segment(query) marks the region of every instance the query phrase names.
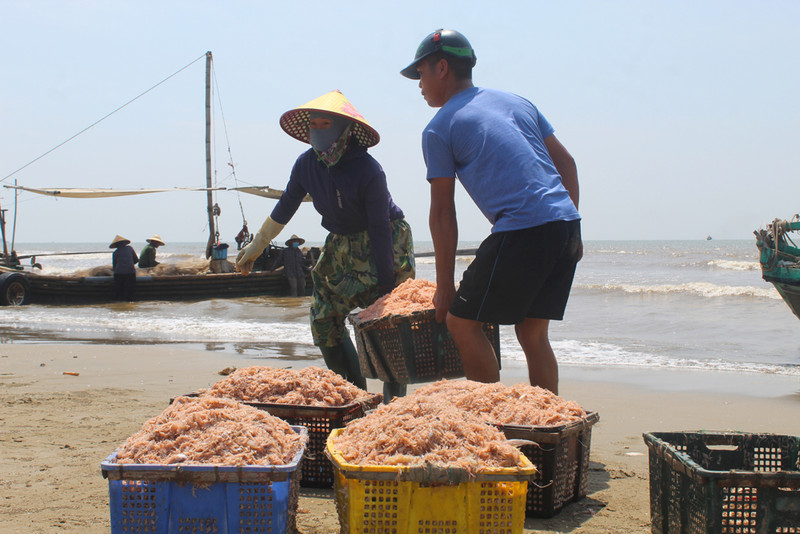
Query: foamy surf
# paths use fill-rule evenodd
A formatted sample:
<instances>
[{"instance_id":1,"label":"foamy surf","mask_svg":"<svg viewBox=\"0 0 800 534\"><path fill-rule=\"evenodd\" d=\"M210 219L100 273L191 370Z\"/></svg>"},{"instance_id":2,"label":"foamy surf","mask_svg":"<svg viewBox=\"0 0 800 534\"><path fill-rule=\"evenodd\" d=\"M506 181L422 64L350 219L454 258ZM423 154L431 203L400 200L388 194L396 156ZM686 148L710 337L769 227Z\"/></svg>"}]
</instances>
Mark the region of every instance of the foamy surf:
<instances>
[{"instance_id":1,"label":"foamy surf","mask_svg":"<svg viewBox=\"0 0 800 534\"><path fill-rule=\"evenodd\" d=\"M659 294L663 295L676 294L684 294L708 298L727 297L747 297L781 299L777 291L770 284L763 287L743 286L728 286L715 284L707 282L693 282L689 283L642 285L626 283L588 284L575 284L574 289L593 291L599 291L608 293L619 292L629 294Z\"/></svg>"},{"instance_id":2,"label":"foamy surf","mask_svg":"<svg viewBox=\"0 0 800 534\"><path fill-rule=\"evenodd\" d=\"M580 342L573 340L562 340L550 342L561 366L634 368L660 370L690 370L766 374L800 377L800 365L783 365L749 362L739 362L716 358L702 359L673 358L661 355L629 350L611 344L595 342ZM502 358L525 362L525 356L518 344L505 338L502 350Z\"/></svg>"}]
</instances>

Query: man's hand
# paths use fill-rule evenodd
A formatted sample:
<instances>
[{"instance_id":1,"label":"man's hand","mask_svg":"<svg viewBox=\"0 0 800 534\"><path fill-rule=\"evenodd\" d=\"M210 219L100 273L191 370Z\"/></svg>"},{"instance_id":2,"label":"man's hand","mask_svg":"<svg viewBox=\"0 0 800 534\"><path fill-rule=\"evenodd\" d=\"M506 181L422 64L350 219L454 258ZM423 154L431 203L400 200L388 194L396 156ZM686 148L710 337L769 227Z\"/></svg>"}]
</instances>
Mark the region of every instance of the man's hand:
<instances>
[{"instance_id":1,"label":"man's hand","mask_svg":"<svg viewBox=\"0 0 800 534\"><path fill-rule=\"evenodd\" d=\"M451 305L455 297L455 288L452 284L447 287L442 285L438 285L433 298L433 303L436 309L436 313L435 318L438 323L443 323Z\"/></svg>"}]
</instances>

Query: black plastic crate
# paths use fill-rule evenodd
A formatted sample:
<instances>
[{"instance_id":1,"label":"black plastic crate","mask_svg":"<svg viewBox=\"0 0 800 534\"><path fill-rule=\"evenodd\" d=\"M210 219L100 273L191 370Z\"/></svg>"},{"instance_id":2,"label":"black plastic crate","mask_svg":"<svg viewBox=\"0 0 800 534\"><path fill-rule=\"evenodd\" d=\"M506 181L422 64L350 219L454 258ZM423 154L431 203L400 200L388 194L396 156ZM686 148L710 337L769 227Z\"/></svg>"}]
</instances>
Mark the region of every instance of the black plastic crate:
<instances>
[{"instance_id":1,"label":"black plastic crate","mask_svg":"<svg viewBox=\"0 0 800 534\"><path fill-rule=\"evenodd\" d=\"M497 425L508 439L521 439L533 442L537 445L523 445L518 448L537 467L537 472L528 485L526 504L526 517L548 518L556 515L564 506L585 496L587 488L592 426L599 421L599 413L590 411L583 419L568 424L550 427L542 427L507 425Z\"/></svg>"},{"instance_id":2,"label":"black plastic crate","mask_svg":"<svg viewBox=\"0 0 800 534\"><path fill-rule=\"evenodd\" d=\"M369 321L361 321L355 313L347 316L354 328L357 348L361 370L365 377L404 384L436 381L445 378L459 378L464 376L460 354L445 324L435 322L435 310L427 310L400 316L393 315ZM494 348L499 364L500 358L499 325L486 323L483 329Z\"/></svg>"},{"instance_id":3,"label":"black plastic crate","mask_svg":"<svg viewBox=\"0 0 800 534\"><path fill-rule=\"evenodd\" d=\"M366 411L376 408L382 401L382 394L371 394L362 401L336 407L322 407L275 403L263 403L238 400L243 404L263 410L282 419L291 425L304 426L308 432L308 442L305 454L300 465L301 476L300 487L323 488L333 487L334 477L333 467L325 455L326 441L332 429L341 428L351 421L364 416ZM188 396L199 396L196 392Z\"/></svg>"},{"instance_id":4,"label":"black plastic crate","mask_svg":"<svg viewBox=\"0 0 800 534\"><path fill-rule=\"evenodd\" d=\"M650 489L652 532L659 534L800 534L800 438L786 435L699 431L695 432L664 432L646 433L642 436L649 449Z\"/></svg>"}]
</instances>

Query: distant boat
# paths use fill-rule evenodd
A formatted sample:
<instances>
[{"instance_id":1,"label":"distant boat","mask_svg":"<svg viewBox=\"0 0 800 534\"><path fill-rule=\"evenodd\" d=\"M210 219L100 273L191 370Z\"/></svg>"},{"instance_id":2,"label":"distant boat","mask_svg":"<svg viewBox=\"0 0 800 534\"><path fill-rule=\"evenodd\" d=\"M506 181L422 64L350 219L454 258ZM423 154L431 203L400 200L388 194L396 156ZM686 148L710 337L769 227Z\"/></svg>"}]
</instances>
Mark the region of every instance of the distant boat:
<instances>
[{"instance_id":1,"label":"distant boat","mask_svg":"<svg viewBox=\"0 0 800 534\"><path fill-rule=\"evenodd\" d=\"M763 279L773 284L776 289L795 315L800 319L800 250L790 238L789 233L800 230L800 216L796 215L789 221L776 219L765 228L754 231L757 241L757 246L760 252L760 262Z\"/></svg>"},{"instance_id":2,"label":"distant boat","mask_svg":"<svg viewBox=\"0 0 800 534\"><path fill-rule=\"evenodd\" d=\"M211 95L212 53L206 52L205 115L206 187L126 190L69 188L47 189L5 185L6 188L65 198L97 198L150 193L181 189L206 191L206 208L209 232L205 257L210 260L208 272L201 273L167 274L155 272L149 275L140 271L136 285L136 300L190 300L288 294L289 286L283 272L267 271L283 247L270 245L256 262L253 273L246 275L235 272L233 263L227 260L227 244L219 242L216 223L220 208L213 202L212 192L224 188L212 187L211 126ZM114 278L110 273L96 276L61 275L45 275L35 272L34 268L42 269L36 261L37 257L62 254L17 255L12 243L10 252L6 239L5 210L0 208L0 235L3 247L0 253L0 305L22 306L30 302L48 304L67 304L109 302L114 298ZM252 186L231 189L268 198L279 199L282 190ZM19 260L31 258L31 269L26 271ZM312 248L309 252L309 263L315 262L318 256ZM306 282L306 294L310 295L312 285L310 275ZM247 233L241 245L245 245L253 238ZM98 253L93 251L65 253L70 254ZM307 196L304 201L312 200Z\"/></svg>"},{"instance_id":3,"label":"distant boat","mask_svg":"<svg viewBox=\"0 0 800 534\"><path fill-rule=\"evenodd\" d=\"M708 241L712 240L712 235L711 237L710 235L706 237L706 240L710 240Z\"/></svg>"}]
</instances>

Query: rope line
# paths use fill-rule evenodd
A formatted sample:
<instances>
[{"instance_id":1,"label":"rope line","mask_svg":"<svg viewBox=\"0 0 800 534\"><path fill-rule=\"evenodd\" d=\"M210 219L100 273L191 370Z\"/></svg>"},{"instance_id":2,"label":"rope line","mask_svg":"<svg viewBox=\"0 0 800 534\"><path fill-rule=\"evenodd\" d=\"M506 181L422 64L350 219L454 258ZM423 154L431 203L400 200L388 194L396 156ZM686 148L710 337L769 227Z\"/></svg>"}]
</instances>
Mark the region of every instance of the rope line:
<instances>
[{"instance_id":1,"label":"rope line","mask_svg":"<svg viewBox=\"0 0 800 534\"><path fill-rule=\"evenodd\" d=\"M3 182L17 173L56 150L62 146L85 132L109 117L145 95L200 60L205 58L206 54L204 54L199 57L145 91L124 104L62 142L34 159L1 179L0 182Z\"/></svg>"},{"instance_id":2,"label":"rope line","mask_svg":"<svg viewBox=\"0 0 800 534\"><path fill-rule=\"evenodd\" d=\"M239 184L232 155L226 121L225 120L220 91L218 86L216 74L213 63L212 64L212 74L214 86L216 90L216 95L223 126L229 160L228 164L231 168L231 172L229 176L233 176L235 186L238 188ZM244 212L240 194L237 190L237 199L242 217L243 223L246 227L247 222Z\"/></svg>"}]
</instances>

